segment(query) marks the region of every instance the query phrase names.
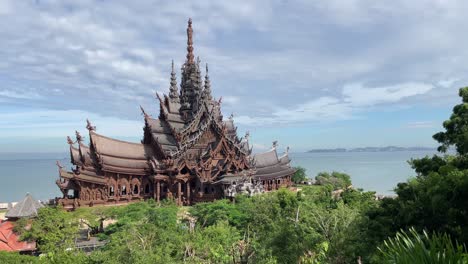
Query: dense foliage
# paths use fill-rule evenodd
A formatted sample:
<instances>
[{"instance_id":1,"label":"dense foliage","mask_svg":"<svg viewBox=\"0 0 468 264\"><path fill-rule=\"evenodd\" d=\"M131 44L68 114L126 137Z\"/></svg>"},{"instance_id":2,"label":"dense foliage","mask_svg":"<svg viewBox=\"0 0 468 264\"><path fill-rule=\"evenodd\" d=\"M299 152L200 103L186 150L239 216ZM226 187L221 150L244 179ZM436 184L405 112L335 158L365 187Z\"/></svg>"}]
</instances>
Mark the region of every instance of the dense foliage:
<instances>
[{"instance_id":1,"label":"dense foliage","mask_svg":"<svg viewBox=\"0 0 468 264\"><path fill-rule=\"evenodd\" d=\"M365 263L468 263L466 248L468 238L468 87L460 90L462 104L455 106L452 116L444 124L445 131L435 134L434 139L441 143L439 150L444 153L454 146L456 152L452 155L426 157L409 161L417 176L397 185L395 189L396 198L375 199L375 193L352 188L350 176L343 173L319 173L316 178L317 186L299 186L296 192L284 189L252 197L237 196L235 201L221 200L210 203L201 203L189 208L176 206L170 201L158 204L153 201L143 202L117 207L101 207L81 209L68 214L60 208L43 208L28 230L24 229L28 221L19 221L15 230L22 233L22 238L36 240L42 253L41 257L24 256L12 253L0 253L0 263L355 263L360 259ZM72 248L79 226L88 228L91 234L95 234L108 243L104 247L87 255ZM298 182L304 181L305 171L300 167L293 181ZM117 220L102 232L103 221L107 219Z\"/></svg>"},{"instance_id":2,"label":"dense foliage","mask_svg":"<svg viewBox=\"0 0 468 264\"><path fill-rule=\"evenodd\" d=\"M390 238L385 241L383 247L379 249L381 255L378 256L380 263L403 263L407 264L420 263L442 264L451 263L466 263L468 260L467 255L463 246L453 243L447 234L443 234L443 235L435 233L430 236L425 230L421 236L413 227L408 232L402 231L397 233L395 238Z\"/></svg>"},{"instance_id":3,"label":"dense foliage","mask_svg":"<svg viewBox=\"0 0 468 264\"><path fill-rule=\"evenodd\" d=\"M125 263L293 263L300 261L304 263L323 263L327 261L344 262L355 259L353 246L357 236L353 234L356 230L366 208L376 206L372 193L365 193L354 190L345 191L342 199L333 199L329 189L323 186L304 186L300 192L294 192L285 189L253 197L237 197L235 203L225 200L208 203L201 203L189 208L181 208L170 202L159 204L152 201L137 203L119 207L95 208L82 209L69 214L58 208L45 208L40 210L39 217L33 222L31 230L22 232L24 237L36 239L44 255L36 260L40 263ZM119 219L98 236L108 242L106 246L88 256L78 251L73 250L69 240L73 239L79 225L78 220L93 229L100 225L99 220L106 218ZM195 227L190 225L190 221L196 217Z\"/></svg>"},{"instance_id":4,"label":"dense foliage","mask_svg":"<svg viewBox=\"0 0 468 264\"><path fill-rule=\"evenodd\" d=\"M344 173L336 172L332 172L331 174L327 172L320 172L315 178L317 184L322 185L330 185L335 189L344 189L350 186L351 186L351 180L350 176Z\"/></svg>"},{"instance_id":5,"label":"dense foliage","mask_svg":"<svg viewBox=\"0 0 468 264\"><path fill-rule=\"evenodd\" d=\"M297 184L301 183L305 181L307 181L306 169L302 167L298 166L294 168L296 170L291 179L292 179L293 182Z\"/></svg>"}]
</instances>

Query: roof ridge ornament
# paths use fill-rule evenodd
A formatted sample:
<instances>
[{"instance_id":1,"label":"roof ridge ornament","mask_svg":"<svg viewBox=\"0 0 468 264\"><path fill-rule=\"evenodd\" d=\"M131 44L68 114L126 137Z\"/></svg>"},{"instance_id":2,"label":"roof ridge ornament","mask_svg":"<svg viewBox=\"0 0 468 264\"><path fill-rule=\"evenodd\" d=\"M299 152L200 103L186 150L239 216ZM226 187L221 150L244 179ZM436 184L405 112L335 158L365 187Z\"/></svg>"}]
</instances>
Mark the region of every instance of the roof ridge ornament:
<instances>
[{"instance_id":1,"label":"roof ridge ornament","mask_svg":"<svg viewBox=\"0 0 468 264\"><path fill-rule=\"evenodd\" d=\"M276 139L274 142L273 140L272 147L275 151L278 146L278 142Z\"/></svg>"},{"instance_id":2,"label":"roof ridge ornament","mask_svg":"<svg viewBox=\"0 0 468 264\"><path fill-rule=\"evenodd\" d=\"M86 119L87 124L86 128L90 131L94 131L96 130L96 126L92 126L91 121L90 123L89 119Z\"/></svg>"},{"instance_id":3,"label":"roof ridge ornament","mask_svg":"<svg viewBox=\"0 0 468 264\"><path fill-rule=\"evenodd\" d=\"M159 94L160 93L156 92L156 96L159 102L160 108L160 113L159 118L164 117L164 119L167 119L167 116L168 114L166 110L166 105L165 107L164 102L163 100Z\"/></svg>"},{"instance_id":4,"label":"roof ridge ornament","mask_svg":"<svg viewBox=\"0 0 468 264\"><path fill-rule=\"evenodd\" d=\"M187 57L186 55L187 60L187 64L192 64L194 63L193 46L193 33L192 24L192 20L190 17L188 21L187 34Z\"/></svg>"},{"instance_id":5,"label":"roof ridge ornament","mask_svg":"<svg viewBox=\"0 0 468 264\"><path fill-rule=\"evenodd\" d=\"M56 166L60 169L64 168L63 167L58 159L57 161L56 159Z\"/></svg>"},{"instance_id":6,"label":"roof ridge ornament","mask_svg":"<svg viewBox=\"0 0 468 264\"><path fill-rule=\"evenodd\" d=\"M84 140L83 139L83 138L80 133L76 130L75 129L75 134L77 142L79 143Z\"/></svg>"},{"instance_id":7,"label":"roof ridge ornament","mask_svg":"<svg viewBox=\"0 0 468 264\"><path fill-rule=\"evenodd\" d=\"M70 145L72 145L76 142L72 142L74 141L69 137L71 136L67 136L67 143Z\"/></svg>"},{"instance_id":8,"label":"roof ridge ornament","mask_svg":"<svg viewBox=\"0 0 468 264\"><path fill-rule=\"evenodd\" d=\"M149 116L145 111L143 107L140 105L140 107L141 111L145 118L148 118Z\"/></svg>"}]
</instances>

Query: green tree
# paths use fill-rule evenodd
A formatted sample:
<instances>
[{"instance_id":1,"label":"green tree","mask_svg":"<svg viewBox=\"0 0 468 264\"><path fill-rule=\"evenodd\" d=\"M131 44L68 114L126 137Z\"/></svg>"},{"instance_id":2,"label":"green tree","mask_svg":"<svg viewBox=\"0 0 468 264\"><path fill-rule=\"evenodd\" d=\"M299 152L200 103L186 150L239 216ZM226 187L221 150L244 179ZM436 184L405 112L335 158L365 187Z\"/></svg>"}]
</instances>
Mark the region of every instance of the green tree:
<instances>
[{"instance_id":1,"label":"green tree","mask_svg":"<svg viewBox=\"0 0 468 264\"><path fill-rule=\"evenodd\" d=\"M68 213L60 207L56 208L48 207L44 207L39 210L37 218L35 218L29 230L24 231L21 239L36 241L39 250L44 253L55 252L61 252L68 248L72 248L74 245L74 241L77 236L79 225L77 219L74 219L71 214Z\"/></svg>"},{"instance_id":2,"label":"green tree","mask_svg":"<svg viewBox=\"0 0 468 264\"><path fill-rule=\"evenodd\" d=\"M464 155L468 154L468 87L464 87L459 89L459 95L462 99L462 103L457 105L453 108L453 112L449 119L443 122L443 126L445 129L445 131L437 133L432 137L441 144L438 149L438 150L442 152L446 152L450 146L455 146L457 151L460 155Z\"/></svg>"},{"instance_id":3,"label":"green tree","mask_svg":"<svg viewBox=\"0 0 468 264\"><path fill-rule=\"evenodd\" d=\"M228 221L232 225L238 227L243 226L247 220L247 216L239 210L238 206L228 200L224 199L216 201L207 203L200 203L196 204L190 208L189 212L196 218L199 225L204 226L210 226L215 224L220 221Z\"/></svg>"},{"instance_id":4,"label":"green tree","mask_svg":"<svg viewBox=\"0 0 468 264\"><path fill-rule=\"evenodd\" d=\"M230 225L227 221L219 221L214 225L196 230L191 243L185 243L186 247L186 256L183 260L193 263L232 263L236 258L234 253L237 242L241 239L238 230Z\"/></svg>"},{"instance_id":5,"label":"green tree","mask_svg":"<svg viewBox=\"0 0 468 264\"><path fill-rule=\"evenodd\" d=\"M322 185L329 185L333 186L334 189L344 189L350 186L351 186L351 177L347 174L334 171L331 174L327 172L319 172L315 178L317 184Z\"/></svg>"},{"instance_id":6,"label":"green tree","mask_svg":"<svg viewBox=\"0 0 468 264\"><path fill-rule=\"evenodd\" d=\"M33 256L21 255L17 252L10 252L0 251L0 263L5 263L24 264L30 264L39 263L39 259Z\"/></svg>"},{"instance_id":7,"label":"green tree","mask_svg":"<svg viewBox=\"0 0 468 264\"><path fill-rule=\"evenodd\" d=\"M302 167L298 166L293 168L296 170L292 177L292 181L297 184L301 183L307 180L306 171L306 169Z\"/></svg>"}]
</instances>

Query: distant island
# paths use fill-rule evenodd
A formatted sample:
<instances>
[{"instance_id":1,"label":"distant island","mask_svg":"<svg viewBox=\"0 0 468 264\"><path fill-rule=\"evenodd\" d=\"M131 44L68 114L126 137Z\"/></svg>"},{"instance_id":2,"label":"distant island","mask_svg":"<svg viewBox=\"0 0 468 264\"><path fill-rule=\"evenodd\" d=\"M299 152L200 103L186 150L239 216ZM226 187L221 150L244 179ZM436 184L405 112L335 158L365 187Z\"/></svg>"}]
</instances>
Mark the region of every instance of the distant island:
<instances>
[{"instance_id":1,"label":"distant island","mask_svg":"<svg viewBox=\"0 0 468 264\"><path fill-rule=\"evenodd\" d=\"M344 148L322 149L312 149L306 152L311 153L322 153L349 152L388 152L409 151L435 151L436 149L437 148L425 147L405 147L391 146L388 146L384 147L370 147L352 148L346 149L348 148Z\"/></svg>"}]
</instances>

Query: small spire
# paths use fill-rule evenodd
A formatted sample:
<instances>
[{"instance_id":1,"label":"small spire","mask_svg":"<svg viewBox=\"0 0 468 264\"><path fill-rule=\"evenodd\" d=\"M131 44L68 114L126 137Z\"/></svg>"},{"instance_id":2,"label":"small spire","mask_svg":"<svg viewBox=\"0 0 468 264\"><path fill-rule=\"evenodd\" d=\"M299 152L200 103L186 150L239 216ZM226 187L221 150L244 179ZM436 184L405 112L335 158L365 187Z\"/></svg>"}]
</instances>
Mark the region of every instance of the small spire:
<instances>
[{"instance_id":1,"label":"small spire","mask_svg":"<svg viewBox=\"0 0 468 264\"><path fill-rule=\"evenodd\" d=\"M86 128L90 131L95 131L96 129L96 127L94 126L92 126L91 121L90 123L89 119L85 120L87 121L87 125Z\"/></svg>"},{"instance_id":2,"label":"small spire","mask_svg":"<svg viewBox=\"0 0 468 264\"><path fill-rule=\"evenodd\" d=\"M193 46L193 33L192 24L192 20L190 17L188 21L187 34L187 64L191 64L194 63Z\"/></svg>"},{"instance_id":3,"label":"small spire","mask_svg":"<svg viewBox=\"0 0 468 264\"><path fill-rule=\"evenodd\" d=\"M172 102L179 102L179 95L177 86L177 82L176 75L174 67L174 62L172 59L171 81L170 82L170 91L169 96Z\"/></svg>"},{"instance_id":4,"label":"small spire","mask_svg":"<svg viewBox=\"0 0 468 264\"><path fill-rule=\"evenodd\" d=\"M201 61L199 57L197 57L196 70L196 83L195 87L196 91L200 96L201 91L203 87L202 78L201 74L200 65Z\"/></svg>"},{"instance_id":5,"label":"small spire","mask_svg":"<svg viewBox=\"0 0 468 264\"><path fill-rule=\"evenodd\" d=\"M211 85L208 72L208 64L206 64L206 73L205 77L204 92L204 97L210 101L212 100L211 89Z\"/></svg>"}]
</instances>

